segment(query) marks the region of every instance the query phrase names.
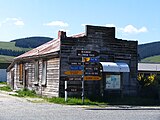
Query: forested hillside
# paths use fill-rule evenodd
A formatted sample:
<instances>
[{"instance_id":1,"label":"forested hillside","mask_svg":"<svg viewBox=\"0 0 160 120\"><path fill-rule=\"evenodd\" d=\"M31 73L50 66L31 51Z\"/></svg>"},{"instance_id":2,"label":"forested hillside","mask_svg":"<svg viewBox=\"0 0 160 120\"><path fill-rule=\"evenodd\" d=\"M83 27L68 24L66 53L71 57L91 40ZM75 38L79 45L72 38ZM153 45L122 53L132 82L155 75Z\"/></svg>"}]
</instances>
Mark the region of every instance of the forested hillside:
<instances>
[{"instance_id":1,"label":"forested hillside","mask_svg":"<svg viewBox=\"0 0 160 120\"><path fill-rule=\"evenodd\" d=\"M17 47L28 48L34 48L39 46L53 39L54 38L44 37L26 37L28 38L24 38L13 40L10 42L15 42L15 46Z\"/></svg>"},{"instance_id":2,"label":"forested hillside","mask_svg":"<svg viewBox=\"0 0 160 120\"><path fill-rule=\"evenodd\" d=\"M31 50L31 49L41 45L53 39L54 38L44 37L27 37L29 38L24 38L13 40L10 42L0 42L0 55L13 56L18 56L29 50Z\"/></svg>"}]
</instances>

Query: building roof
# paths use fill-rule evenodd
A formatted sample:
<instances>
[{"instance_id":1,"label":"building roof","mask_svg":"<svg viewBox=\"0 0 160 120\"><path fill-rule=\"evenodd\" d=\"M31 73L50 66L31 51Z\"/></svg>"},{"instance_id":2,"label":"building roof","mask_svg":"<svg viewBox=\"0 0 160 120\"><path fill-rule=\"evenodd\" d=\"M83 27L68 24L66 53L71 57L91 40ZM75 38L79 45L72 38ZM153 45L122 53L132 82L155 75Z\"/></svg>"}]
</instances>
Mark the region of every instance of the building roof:
<instances>
[{"instance_id":1,"label":"building roof","mask_svg":"<svg viewBox=\"0 0 160 120\"><path fill-rule=\"evenodd\" d=\"M60 39L54 39L56 40L52 40L42 45L27 52L15 58L15 59L24 58L32 56L37 56L44 55L50 53L56 52L60 50Z\"/></svg>"},{"instance_id":2,"label":"building roof","mask_svg":"<svg viewBox=\"0 0 160 120\"><path fill-rule=\"evenodd\" d=\"M160 71L160 63L138 63L138 71Z\"/></svg>"},{"instance_id":3,"label":"building roof","mask_svg":"<svg viewBox=\"0 0 160 120\"><path fill-rule=\"evenodd\" d=\"M62 31L59 31L58 34L58 39L54 39L42 45L27 52L13 59L17 60L16 59L31 57L32 55L32 57L37 56L45 55L46 54L56 52L60 50L60 37L63 33L64 36L66 36L66 33ZM80 37L84 37L85 35L85 33L79 33L81 34L77 34L69 37L77 38Z\"/></svg>"}]
</instances>

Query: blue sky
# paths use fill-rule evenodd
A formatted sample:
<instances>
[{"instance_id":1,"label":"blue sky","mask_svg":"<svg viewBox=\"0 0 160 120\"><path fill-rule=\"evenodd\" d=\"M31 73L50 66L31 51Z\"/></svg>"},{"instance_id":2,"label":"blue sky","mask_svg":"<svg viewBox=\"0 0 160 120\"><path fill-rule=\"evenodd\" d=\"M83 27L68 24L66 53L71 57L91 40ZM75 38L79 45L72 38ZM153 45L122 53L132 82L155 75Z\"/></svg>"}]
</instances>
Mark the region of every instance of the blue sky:
<instances>
[{"instance_id":1,"label":"blue sky","mask_svg":"<svg viewBox=\"0 0 160 120\"><path fill-rule=\"evenodd\" d=\"M133 40L138 40L139 44L151 42L160 41L160 12L159 14L160 9L159 4L160 6L160 0L0 0L0 41L9 41L15 39L34 36L44 36L49 37L56 38L58 30L65 30L68 36L86 31L84 25L88 24L92 25L111 26L116 26L116 37L119 38Z\"/></svg>"}]
</instances>

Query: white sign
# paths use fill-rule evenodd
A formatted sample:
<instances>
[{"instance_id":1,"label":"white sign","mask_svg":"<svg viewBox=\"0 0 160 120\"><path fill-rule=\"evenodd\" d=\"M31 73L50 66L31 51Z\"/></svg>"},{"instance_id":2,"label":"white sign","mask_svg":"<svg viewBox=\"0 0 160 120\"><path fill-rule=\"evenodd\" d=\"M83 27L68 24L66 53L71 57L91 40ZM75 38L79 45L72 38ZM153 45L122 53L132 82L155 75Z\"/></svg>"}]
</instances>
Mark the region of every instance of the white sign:
<instances>
[{"instance_id":1,"label":"white sign","mask_svg":"<svg viewBox=\"0 0 160 120\"><path fill-rule=\"evenodd\" d=\"M116 89L120 89L120 83L121 79L120 81L120 75L106 75L106 89L114 89L112 90Z\"/></svg>"}]
</instances>

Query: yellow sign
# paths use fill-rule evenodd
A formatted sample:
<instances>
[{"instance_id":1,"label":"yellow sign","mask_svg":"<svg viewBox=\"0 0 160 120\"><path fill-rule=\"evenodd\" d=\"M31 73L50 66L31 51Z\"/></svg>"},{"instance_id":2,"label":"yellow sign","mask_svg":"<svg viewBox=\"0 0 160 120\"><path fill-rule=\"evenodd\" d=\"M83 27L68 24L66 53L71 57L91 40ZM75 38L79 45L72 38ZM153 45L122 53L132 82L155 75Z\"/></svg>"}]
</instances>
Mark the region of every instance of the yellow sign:
<instances>
[{"instance_id":1,"label":"yellow sign","mask_svg":"<svg viewBox=\"0 0 160 120\"><path fill-rule=\"evenodd\" d=\"M72 71L68 71L64 72L64 74L69 75L82 75L82 71L80 70L76 70Z\"/></svg>"},{"instance_id":2,"label":"yellow sign","mask_svg":"<svg viewBox=\"0 0 160 120\"><path fill-rule=\"evenodd\" d=\"M90 61L90 57L85 57L84 59L83 57L83 62L89 62Z\"/></svg>"},{"instance_id":3,"label":"yellow sign","mask_svg":"<svg viewBox=\"0 0 160 120\"><path fill-rule=\"evenodd\" d=\"M101 77L99 76L84 76L84 80L101 80Z\"/></svg>"}]
</instances>

